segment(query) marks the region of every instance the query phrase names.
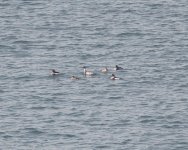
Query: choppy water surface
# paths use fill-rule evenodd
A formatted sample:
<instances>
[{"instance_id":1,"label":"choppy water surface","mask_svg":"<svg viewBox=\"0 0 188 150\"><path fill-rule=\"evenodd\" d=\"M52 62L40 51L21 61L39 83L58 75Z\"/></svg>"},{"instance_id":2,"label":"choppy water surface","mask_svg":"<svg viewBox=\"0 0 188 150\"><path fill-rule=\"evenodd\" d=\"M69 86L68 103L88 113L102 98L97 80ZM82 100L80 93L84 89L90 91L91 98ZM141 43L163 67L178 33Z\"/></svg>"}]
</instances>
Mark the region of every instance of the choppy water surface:
<instances>
[{"instance_id":1,"label":"choppy water surface","mask_svg":"<svg viewBox=\"0 0 188 150\"><path fill-rule=\"evenodd\" d=\"M108 150L188 150L188 43L188 0L160 0L156 1L136 0L91 0L87 1L81 0L70 1L66 0L19 0L15 1L7 0L1 0L0 5L0 66L1 70L0 77L0 149L58 149L73 150L77 149ZM82 66L87 66L97 74L93 77L84 77ZM52 67L62 73L56 77L49 76L49 71ZM112 70L116 63L126 69L116 72ZM108 74L103 74L98 71L106 65L110 70ZM114 81L109 79L112 73L123 79ZM72 75L78 76L82 80L75 81L69 80Z\"/></svg>"}]
</instances>

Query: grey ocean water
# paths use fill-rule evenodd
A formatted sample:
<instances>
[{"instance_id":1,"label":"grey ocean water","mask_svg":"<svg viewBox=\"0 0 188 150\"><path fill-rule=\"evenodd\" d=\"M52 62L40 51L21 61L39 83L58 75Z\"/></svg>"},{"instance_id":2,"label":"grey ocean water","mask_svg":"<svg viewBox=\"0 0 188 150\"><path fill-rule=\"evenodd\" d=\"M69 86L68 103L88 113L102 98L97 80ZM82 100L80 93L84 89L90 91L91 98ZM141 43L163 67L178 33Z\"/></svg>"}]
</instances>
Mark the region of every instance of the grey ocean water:
<instances>
[{"instance_id":1,"label":"grey ocean water","mask_svg":"<svg viewBox=\"0 0 188 150\"><path fill-rule=\"evenodd\" d=\"M188 0L183 0L108 0L34 0L0 0L0 7L0 124L0 150L27 150L31 149L54 150L155 150L188 150ZM87 66L98 75L91 77L83 77L83 66ZM53 68L61 72L59 76L51 77L48 71ZM114 72L112 68L117 64L126 69L122 71ZM123 80L113 81L109 79L113 72ZM103 74L98 71L105 66L109 67L110 73ZM75 81L69 80L72 75L78 76L82 80Z\"/></svg>"}]
</instances>

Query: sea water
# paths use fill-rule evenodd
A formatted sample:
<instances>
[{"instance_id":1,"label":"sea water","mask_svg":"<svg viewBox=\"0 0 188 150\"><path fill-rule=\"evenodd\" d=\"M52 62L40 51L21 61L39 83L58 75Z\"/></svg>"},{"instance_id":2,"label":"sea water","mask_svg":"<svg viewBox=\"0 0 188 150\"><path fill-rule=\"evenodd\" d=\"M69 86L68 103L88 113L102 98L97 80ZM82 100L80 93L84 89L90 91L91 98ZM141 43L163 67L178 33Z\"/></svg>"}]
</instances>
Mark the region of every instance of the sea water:
<instances>
[{"instance_id":1,"label":"sea water","mask_svg":"<svg viewBox=\"0 0 188 150\"><path fill-rule=\"evenodd\" d=\"M156 150L188 150L188 145L188 0L134 0L58 0L1 0L0 5L0 149L5 150L40 150ZM87 77L83 75L83 66L94 72L95 76ZM57 76L50 76L50 69L55 69L61 73ZM123 71L114 71L115 64L124 67ZM110 80L111 74L114 74L122 80ZM108 67L109 72L105 74L99 71L104 67ZM71 75L78 76L80 80L70 80Z\"/></svg>"}]
</instances>

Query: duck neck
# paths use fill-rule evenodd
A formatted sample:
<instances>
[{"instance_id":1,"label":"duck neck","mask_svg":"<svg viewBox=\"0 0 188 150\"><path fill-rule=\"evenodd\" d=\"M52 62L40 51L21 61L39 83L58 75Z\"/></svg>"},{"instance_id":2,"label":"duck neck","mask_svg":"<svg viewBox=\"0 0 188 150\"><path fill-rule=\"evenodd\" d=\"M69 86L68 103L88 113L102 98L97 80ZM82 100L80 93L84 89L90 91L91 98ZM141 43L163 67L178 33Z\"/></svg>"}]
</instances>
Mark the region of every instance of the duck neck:
<instances>
[{"instance_id":1,"label":"duck neck","mask_svg":"<svg viewBox=\"0 0 188 150\"><path fill-rule=\"evenodd\" d=\"M84 68L84 74L86 74L86 68Z\"/></svg>"}]
</instances>

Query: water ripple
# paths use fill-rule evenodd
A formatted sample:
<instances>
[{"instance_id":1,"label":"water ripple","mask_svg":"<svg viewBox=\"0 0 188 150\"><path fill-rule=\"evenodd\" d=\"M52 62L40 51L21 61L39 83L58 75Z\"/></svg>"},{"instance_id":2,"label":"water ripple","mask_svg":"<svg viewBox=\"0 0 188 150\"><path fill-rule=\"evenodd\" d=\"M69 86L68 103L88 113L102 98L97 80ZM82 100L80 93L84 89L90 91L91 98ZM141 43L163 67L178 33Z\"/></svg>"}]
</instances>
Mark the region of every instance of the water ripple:
<instances>
[{"instance_id":1,"label":"water ripple","mask_svg":"<svg viewBox=\"0 0 188 150\"><path fill-rule=\"evenodd\" d=\"M145 1L141 0L133 1L116 0L88 1L79 0L74 2L57 0L51 1L40 0L36 1L27 0L21 1L4 1L0 1L0 18L1 22L0 45L0 114L1 120L0 129L0 149L63 149L99 149L142 149L146 150L153 149L166 149L170 150L181 149L187 149L188 145L187 140L187 121L188 113L187 92L188 82L187 74L188 68L187 37L188 33L187 22L187 1L183 0L160 1ZM95 71L96 75L92 77L84 77L82 66L87 66L89 70ZM55 69L62 73L57 76L50 76L50 69ZM122 71L114 71L115 64L126 68ZM110 81L111 74L118 76L122 80ZM104 74L99 71L104 67L108 67L109 72ZM80 80L73 81L69 78L73 75L78 76Z\"/></svg>"}]
</instances>

